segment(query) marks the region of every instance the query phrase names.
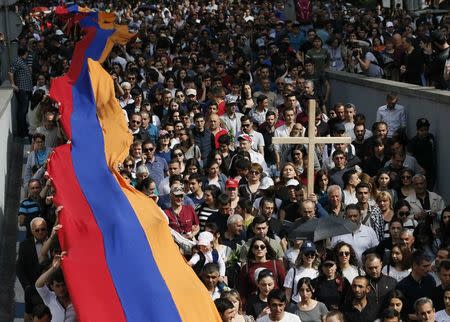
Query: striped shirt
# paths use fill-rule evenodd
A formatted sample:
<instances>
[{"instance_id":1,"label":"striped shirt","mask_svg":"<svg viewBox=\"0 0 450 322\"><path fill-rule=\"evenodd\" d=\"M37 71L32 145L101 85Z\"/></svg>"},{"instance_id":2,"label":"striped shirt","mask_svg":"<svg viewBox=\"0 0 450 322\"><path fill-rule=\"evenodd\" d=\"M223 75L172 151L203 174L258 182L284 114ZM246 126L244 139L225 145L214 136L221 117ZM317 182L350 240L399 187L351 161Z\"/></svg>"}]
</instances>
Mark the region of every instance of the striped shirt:
<instances>
[{"instance_id":1,"label":"striped shirt","mask_svg":"<svg viewBox=\"0 0 450 322\"><path fill-rule=\"evenodd\" d=\"M31 232L30 223L34 218L41 216L41 207L39 203L30 198L28 198L23 200L20 204L19 208L19 212L18 216L23 215L26 217L24 223L25 228L26 226L27 232L27 236L31 236Z\"/></svg>"},{"instance_id":2,"label":"striped shirt","mask_svg":"<svg viewBox=\"0 0 450 322\"><path fill-rule=\"evenodd\" d=\"M205 230L205 225L209 217L213 214L218 212L218 209L212 209L208 207L206 205L202 207L201 206L197 213L199 220L200 226L200 230L203 231Z\"/></svg>"}]
</instances>

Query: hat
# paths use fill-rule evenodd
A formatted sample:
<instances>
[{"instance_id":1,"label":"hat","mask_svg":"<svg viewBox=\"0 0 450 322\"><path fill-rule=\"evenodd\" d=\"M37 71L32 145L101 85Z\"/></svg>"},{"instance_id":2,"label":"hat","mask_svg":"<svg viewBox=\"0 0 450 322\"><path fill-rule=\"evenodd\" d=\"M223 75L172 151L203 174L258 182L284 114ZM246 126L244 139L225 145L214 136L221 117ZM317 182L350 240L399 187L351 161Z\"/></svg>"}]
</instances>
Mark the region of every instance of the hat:
<instances>
[{"instance_id":1,"label":"hat","mask_svg":"<svg viewBox=\"0 0 450 322\"><path fill-rule=\"evenodd\" d=\"M269 188L274 186L274 182L273 179L267 176L266 175L261 181L259 188L261 190L265 190Z\"/></svg>"},{"instance_id":2,"label":"hat","mask_svg":"<svg viewBox=\"0 0 450 322\"><path fill-rule=\"evenodd\" d=\"M63 31L62 31L58 29L55 33L55 34L59 36L63 36L64 35Z\"/></svg>"},{"instance_id":3,"label":"hat","mask_svg":"<svg viewBox=\"0 0 450 322\"><path fill-rule=\"evenodd\" d=\"M298 27L302 24L299 23L301 22L295 21L293 22L293 26Z\"/></svg>"},{"instance_id":4,"label":"hat","mask_svg":"<svg viewBox=\"0 0 450 322\"><path fill-rule=\"evenodd\" d=\"M160 130L159 133L159 137L165 136L169 136L169 132L165 130Z\"/></svg>"},{"instance_id":5,"label":"hat","mask_svg":"<svg viewBox=\"0 0 450 322\"><path fill-rule=\"evenodd\" d=\"M345 132L345 126L343 122L338 122L334 124L333 128L333 132Z\"/></svg>"},{"instance_id":6,"label":"hat","mask_svg":"<svg viewBox=\"0 0 450 322\"><path fill-rule=\"evenodd\" d=\"M200 233L198 237L198 241L197 243L198 245L209 246L214 239L214 237L212 233L205 231L204 231Z\"/></svg>"},{"instance_id":7,"label":"hat","mask_svg":"<svg viewBox=\"0 0 450 322\"><path fill-rule=\"evenodd\" d=\"M252 143L252 139L249 135L245 134L241 134L240 136L239 134L238 141L247 141L251 143Z\"/></svg>"},{"instance_id":8,"label":"hat","mask_svg":"<svg viewBox=\"0 0 450 322\"><path fill-rule=\"evenodd\" d=\"M238 181L233 179L229 179L226 181L225 188L238 188Z\"/></svg>"},{"instance_id":9,"label":"hat","mask_svg":"<svg viewBox=\"0 0 450 322\"><path fill-rule=\"evenodd\" d=\"M300 249L301 252L304 253L316 252L316 247L314 243L310 241L307 241L303 243Z\"/></svg>"},{"instance_id":10,"label":"hat","mask_svg":"<svg viewBox=\"0 0 450 322\"><path fill-rule=\"evenodd\" d=\"M294 179L290 179L286 184L286 188L287 187L291 186L296 187L300 184L298 180Z\"/></svg>"},{"instance_id":11,"label":"hat","mask_svg":"<svg viewBox=\"0 0 450 322\"><path fill-rule=\"evenodd\" d=\"M194 89L190 89L192 88L186 90L186 95L188 96L192 95L195 96L197 95L197 91Z\"/></svg>"},{"instance_id":12,"label":"hat","mask_svg":"<svg viewBox=\"0 0 450 322\"><path fill-rule=\"evenodd\" d=\"M170 190L171 194L176 196L183 195L184 195L184 191L182 186L179 184L176 184L172 185Z\"/></svg>"},{"instance_id":13,"label":"hat","mask_svg":"<svg viewBox=\"0 0 450 322\"><path fill-rule=\"evenodd\" d=\"M389 21L387 22L386 23L386 28L393 27L394 27L394 26L393 22Z\"/></svg>"},{"instance_id":14,"label":"hat","mask_svg":"<svg viewBox=\"0 0 450 322\"><path fill-rule=\"evenodd\" d=\"M429 128L430 126L430 125L429 121L425 118L421 118L419 119L418 119L416 124L416 128L419 129L423 127Z\"/></svg>"},{"instance_id":15,"label":"hat","mask_svg":"<svg viewBox=\"0 0 450 322\"><path fill-rule=\"evenodd\" d=\"M235 98L229 97L231 98L227 98L226 101L226 105L233 105L237 104L237 102Z\"/></svg>"}]
</instances>

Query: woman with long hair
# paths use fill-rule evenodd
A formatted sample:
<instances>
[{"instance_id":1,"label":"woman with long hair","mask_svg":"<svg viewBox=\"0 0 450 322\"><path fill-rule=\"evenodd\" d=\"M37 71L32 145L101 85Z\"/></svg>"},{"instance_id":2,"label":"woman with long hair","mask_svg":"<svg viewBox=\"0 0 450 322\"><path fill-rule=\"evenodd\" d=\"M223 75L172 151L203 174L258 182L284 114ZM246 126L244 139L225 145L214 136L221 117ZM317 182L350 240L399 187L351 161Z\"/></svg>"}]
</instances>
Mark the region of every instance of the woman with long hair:
<instances>
[{"instance_id":1,"label":"woman with long hair","mask_svg":"<svg viewBox=\"0 0 450 322\"><path fill-rule=\"evenodd\" d=\"M389 307L395 310L400 313L401 321L404 322L408 322L410 321L406 310L406 305L407 303L405 295L399 290L396 289L392 291L386 296L386 302Z\"/></svg>"},{"instance_id":2,"label":"woman with long hair","mask_svg":"<svg viewBox=\"0 0 450 322\"><path fill-rule=\"evenodd\" d=\"M391 179L389 171L386 169L381 169L377 174L376 179L375 177L375 182L378 191L385 191L389 193L393 202L392 205L397 201L397 194L396 190L392 189L391 186Z\"/></svg>"},{"instance_id":3,"label":"woman with long hair","mask_svg":"<svg viewBox=\"0 0 450 322\"><path fill-rule=\"evenodd\" d=\"M246 82L244 82L241 86L241 93L240 98L238 101L238 105L240 109L243 114L247 114L251 111L255 105L256 107L256 103L253 98L252 88L250 84Z\"/></svg>"},{"instance_id":4,"label":"woman with long hair","mask_svg":"<svg viewBox=\"0 0 450 322\"><path fill-rule=\"evenodd\" d=\"M294 266L287 272L285 282L284 280L285 293L288 300L290 302L298 303L300 299L300 296L298 292L298 283L301 278L306 277L313 279L318 276L318 272L317 268L318 266L319 260L316 247L313 242L309 241L305 241L301 247Z\"/></svg>"},{"instance_id":5,"label":"woman with long hair","mask_svg":"<svg viewBox=\"0 0 450 322\"><path fill-rule=\"evenodd\" d=\"M263 171L263 169L261 165L257 163L252 163L250 169L247 174L246 179L246 183L239 186L239 195L244 199L248 199L253 203L257 197L261 196L261 192L260 192L259 188L261 184L261 180Z\"/></svg>"},{"instance_id":6,"label":"woman with long hair","mask_svg":"<svg viewBox=\"0 0 450 322\"><path fill-rule=\"evenodd\" d=\"M257 287L255 280L256 270L259 268L264 268L270 270L274 277L274 287L277 288L283 285L286 273L283 264L281 260L276 259L276 253L270 245L267 239L256 237L252 239L249 247L249 251L247 257L247 262L243 265L239 274L238 291L244 298L248 298L251 295L256 293Z\"/></svg>"},{"instance_id":7,"label":"woman with long hair","mask_svg":"<svg viewBox=\"0 0 450 322\"><path fill-rule=\"evenodd\" d=\"M293 305L287 310L298 316L302 322L322 322L324 317L328 312L328 310L325 304L315 299L314 298L315 289L312 283L312 279L308 277L304 277L299 280L297 288L297 292L300 296L300 300L294 307Z\"/></svg>"},{"instance_id":8,"label":"woman with long hair","mask_svg":"<svg viewBox=\"0 0 450 322\"><path fill-rule=\"evenodd\" d=\"M356 197L356 186L362 181L359 177L358 171L354 169L351 169L344 173L342 178L343 178L344 187L343 192L343 200L345 205L353 204L358 203L358 199Z\"/></svg>"},{"instance_id":9,"label":"woman with long hair","mask_svg":"<svg viewBox=\"0 0 450 322\"><path fill-rule=\"evenodd\" d=\"M203 170L198 160L194 159L195 158L191 158L186 160L186 166L185 164L186 173L187 175L198 174L201 176L203 176Z\"/></svg>"},{"instance_id":10,"label":"woman with long hair","mask_svg":"<svg viewBox=\"0 0 450 322\"><path fill-rule=\"evenodd\" d=\"M280 172L280 178L279 182L275 185L276 191L276 196L284 201L288 201L289 199L288 190L286 186L286 184L289 180L294 179L298 181L299 182L301 182L301 180L298 172L295 166L292 162L287 162L281 167Z\"/></svg>"},{"instance_id":11,"label":"woman with long hair","mask_svg":"<svg viewBox=\"0 0 450 322\"><path fill-rule=\"evenodd\" d=\"M350 288L350 283L346 278L342 276L341 270L338 268L337 263L333 256L329 256L319 265L319 276L312 282L315 287L315 296L317 300L323 302L329 310L336 310L342 308L347 292Z\"/></svg>"},{"instance_id":12,"label":"woman with long hair","mask_svg":"<svg viewBox=\"0 0 450 322\"><path fill-rule=\"evenodd\" d=\"M403 227L403 229L407 229L414 230L416 226L417 228L418 223L414 218L412 214L411 213L411 207L408 201L401 199L395 204L394 209L395 216L401 220Z\"/></svg>"},{"instance_id":13,"label":"woman with long hair","mask_svg":"<svg viewBox=\"0 0 450 322\"><path fill-rule=\"evenodd\" d=\"M400 171L400 187L398 191L398 199L404 199L414 193L415 193L414 187L412 181L413 175L414 177L414 173L410 168L406 168Z\"/></svg>"},{"instance_id":14,"label":"woman with long hair","mask_svg":"<svg viewBox=\"0 0 450 322\"><path fill-rule=\"evenodd\" d=\"M404 244L393 244L390 254L389 263L382 268L382 272L384 275L391 276L399 282L404 278L410 274L411 270L411 252L409 248Z\"/></svg>"},{"instance_id":15,"label":"woman with long hair","mask_svg":"<svg viewBox=\"0 0 450 322\"><path fill-rule=\"evenodd\" d=\"M171 160L170 138L170 134L166 131L165 130L161 130L159 136L157 144L156 155L165 159L168 164Z\"/></svg>"},{"instance_id":16,"label":"woman with long hair","mask_svg":"<svg viewBox=\"0 0 450 322\"><path fill-rule=\"evenodd\" d=\"M182 149L177 147L177 144L171 151L171 160L176 160L179 162L181 171L179 172L184 173L185 169L185 162L186 162L184 153Z\"/></svg>"},{"instance_id":17,"label":"woman with long hair","mask_svg":"<svg viewBox=\"0 0 450 322\"><path fill-rule=\"evenodd\" d=\"M389 233L389 224L392 219L394 216L393 204L392 197L390 193L386 191L382 191L377 194L375 200L380 210L383 217L384 225L384 238L388 238L390 234Z\"/></svg>"},{"instance_id":18,"label":"woman with long hair","mask_svg":"<svg viewBox=\"0 0 450 322\"><path fill-rule=\"evenodd\" d=\"M220 171L220 167L217 161L215 160L210 160L208 164L205 168L206 168L206 175L204 179L204 185L214 185L218 187L221 191L225 191L225 186L227 179L227 177Z\"/></svg>"},{"instance_id":19,"label":"woman with long hair","mask_svg":"<svg viewBox=\"0 0 450 322\"><path fill-rule=\"evenodd\" d=\"M448 247L450 244L450 206L447 206L442 212L439 226L438 235L440 240L441 246L442 247Z\"/></svg>"},{"instance_id":20,"label":"woman with long hair","mask_svg":"<svg viewBox=\"0 0 450 322\"><path fill-rule=\"evenodd\" d=\"M218 212L217 198L220 194L220 190L215 186L206 186L204 189L204 202L201 206L197 211L197 215L199 219L200 227L200 231L205 231L205 225L209 217L213 214Z\"/></svg>"},{"instance_id":21,"label":"woman with long hair","mask_svg":"<svg viewBox=\"0 0 450 322\"><path fill-rule=\"evenodd\" d=\"M180 129L178 132L180 143L179 142L179 147L184 153L186 161L187 160L194 159L200 162L202 159L200 148L196 145L195 146L195 141L193 136L191 132L186 129Z\"/></svg>"},{"instance_id":22,"label":"woman with long hair","mask_svg":"<svg viewBox=\"0 0 450 322\"><path fill-rule=\"evenodd\" d=\"M267 298L269 293L275 288L275 282L274 275L272 271L267 269L262 269L257 272L256 282L257 290L256 294L251 295L247 300L246 307L246 313L255 318L256 319L263 315L267 314L268 302Z\"/></svg>"},{"instance_id":23,"label":"woman with long hair","mask_svg":"<svg viewBox=\"0 0 450 322\"><path fill-rule=\"evenodd\" d=\"M223 298L228 299L233 305L234 306L237 313L235 317L234 317L232 321L235 322L254 322L255 320L252 315L243 314L242 302L241 297L238 291L233 289L231 289L231 290L223 292L222 291L221 298Z\"/></svg>"},{"instance_id":24,"label":"woman with long hair","mask_svg":"<svg viewBox=\"0 0 450 322\"><path fill-rule=\"evenodd\" d=\"M364 273L361 270L358 265L358 260L355 252L352 246L345 242L341 241L336 244L333 251L335 256L338 260L338 268L342 273L343 277L345 277L351 285L354 278Z\"/></svg>"},{"instance_id":25,"label":"woman with long hair","mask_svg":"<svg viewBox=\"0 0 450 322\"><path fill-rule=\"evenodd\" d=\"M314 192L316 195L318 199L324 198L328 195L327 192L330 180L328 173L326 170L319 170L316 174L314 184Z\"/></svg>"}]
</instances>

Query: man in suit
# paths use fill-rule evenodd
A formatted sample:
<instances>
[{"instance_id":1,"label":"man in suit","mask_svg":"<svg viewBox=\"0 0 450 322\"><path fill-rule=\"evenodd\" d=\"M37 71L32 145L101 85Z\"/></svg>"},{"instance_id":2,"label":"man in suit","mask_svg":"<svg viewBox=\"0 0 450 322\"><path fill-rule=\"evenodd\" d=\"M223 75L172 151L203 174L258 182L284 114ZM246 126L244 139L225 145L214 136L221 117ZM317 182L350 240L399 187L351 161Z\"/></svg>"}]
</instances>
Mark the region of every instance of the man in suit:
<instances>
[{"instance_id":1,"label":"man in suit","mask_svg":"<svg viewBox=\"0 0 450 322\"><path fill-rule=\"evenodd\" d=\"M33 236L21 242L19 246L19 253L16 265L16 270L17 276L25 292L25 314L24 321L30 321L32 311L34 306L42 302L34 286L36 281L40 275L41 271L41 266L39 260L39 254L48 236L46 221L41 217L36 217L31 221L30 226L32 235Z\"/></svg>"}]
</instances>

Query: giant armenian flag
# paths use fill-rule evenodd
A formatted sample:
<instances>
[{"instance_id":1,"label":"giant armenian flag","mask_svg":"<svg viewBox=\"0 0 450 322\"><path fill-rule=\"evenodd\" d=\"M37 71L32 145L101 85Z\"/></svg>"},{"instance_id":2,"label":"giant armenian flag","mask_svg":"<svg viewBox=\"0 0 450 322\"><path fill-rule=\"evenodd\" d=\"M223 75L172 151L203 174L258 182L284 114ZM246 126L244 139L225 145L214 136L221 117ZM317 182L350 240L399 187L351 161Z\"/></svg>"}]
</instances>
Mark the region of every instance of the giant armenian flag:
<instances>
[{"instance_id":1,"label":"giant armenian flag","mask_svg":"<svg viewBox=\"0 0 450 322\"><path fill-rule=\"evenodd\" d=\"M64 227L57 233L63 250L68 251L62 265L67 285L80 322L107 322L205 321L212 322L221 320L208 293L191 268L186 264L172 238L165 218L154 202L127 184L117 171L118 165L127 155L132 140L122 111L115 97L113 80L100 64L104 61L114 44L125 44L133 35L128 32L127 26L114 25L115 14L90 11L73 6L57 10L59 14L74 14L84 32L82 40L76 46L68 74L54 80L51 85L50 96L60 104L61 124L71 142L55 149L48 166L56 191L55 203L65 206L60 215L60 222Z\"/></svg>"}]
</instances>

